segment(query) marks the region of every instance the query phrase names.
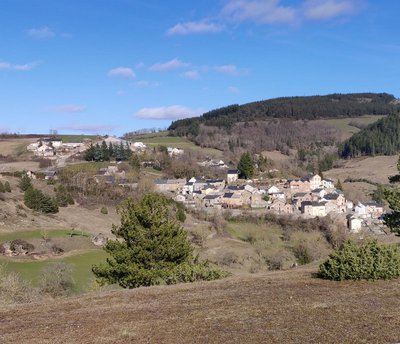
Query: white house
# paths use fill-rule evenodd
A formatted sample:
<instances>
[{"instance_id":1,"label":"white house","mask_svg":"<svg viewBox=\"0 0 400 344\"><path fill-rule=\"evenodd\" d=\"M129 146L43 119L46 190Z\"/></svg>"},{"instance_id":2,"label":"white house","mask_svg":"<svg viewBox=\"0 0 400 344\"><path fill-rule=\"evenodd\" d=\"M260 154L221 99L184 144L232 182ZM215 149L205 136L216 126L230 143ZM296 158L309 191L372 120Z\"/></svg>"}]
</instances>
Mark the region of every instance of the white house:
<instances>
[{"instance_id":1,"label":"white house","mask_svg":"<svg viewBox=\"0 0 400 344\"><path fill-rule=\"evenodd\" d=\"M148 147L142 142L134 142L132 146L134 150L144 150Z\"/></svg>"},{"instance_id":2,"label":"white house","mask_svg":"<svg viewBox=\"0 0 400 344\"><path fill-rule=\"evenodd\" d=\"M267 191L268 194L273 194L281 192L281 190L276 186L274 185L270 187Z\"/></svg>"},{"instance_id":3,"label":"white house","mask_svg":"<svg viewBox=\"0 0 400 344\"><path fill-rule=\"evenodd\" d=\"M334 183L335 182L329 179L325 179L323 180L322 181L322 187L326 189L333 189L335 187Z\"/></svg>"},{"instance_id":4,"label":"white house","mask_svg":"<svg viewBox=\"0 0 400 344\"><path fill-rule=\"evenodd\" d=\"M177 148L167 147L167 149L168 155L172 157L173 156L178 156L184 154L184 150L179 148Z\"/></svg>"},{"instance_id":5,"label":"white house","mask_svg":"<svg viewBox=\"0 0 400 344\"><path fill-rule=\"evenodd\" d=\"M239 176L239 171L235 169L236 170L228 170L227 173L227 183L229 184L234 182L238 180Z\"/></svg>"},{"instance_id":6,"label":"white house","mask_svg":"<svg viewBox=\"0 0 400 344\"><path fill-rule=\"evenodd\" d=\"M354 233L358 233L361 231L362 227L362 222L360 218L354 217L350 217L348 221L348 225L350 232Z\"/></svg>"}]
</instances>

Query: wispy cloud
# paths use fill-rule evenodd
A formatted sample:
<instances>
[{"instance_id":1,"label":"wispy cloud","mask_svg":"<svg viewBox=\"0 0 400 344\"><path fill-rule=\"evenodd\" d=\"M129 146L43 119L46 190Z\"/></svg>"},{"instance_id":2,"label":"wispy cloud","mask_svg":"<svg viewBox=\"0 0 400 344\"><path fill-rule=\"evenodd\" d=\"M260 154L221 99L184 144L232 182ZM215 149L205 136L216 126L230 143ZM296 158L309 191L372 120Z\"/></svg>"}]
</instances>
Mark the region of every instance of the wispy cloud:
<instances>
[{"instance_id":1,"label":"wispy cloud","mask_svg":"<svg viewBox=\"0 0 400 344\"><path fill-rule=\"evenodd\" d=\"M30 37L42 39L45 38L52 38L56 36L55 32L50 29L50 28L46 26L44 27L36 28L32 28L28 30L27 29L27 33Z\"/></svg>"},{"instance_id":2,"label":"wispy cloud","mask_svg":"<svg viewBox=\"0 0 400 344\"><path fill-rule=\"evenodd\" d=\"M210 33L214 33L219 32L223 30L223 26L219 24L212 23L203 21L199 21L197 22L193 22L179 23L167 30L167 35L186 35L191 34Z\"/></svg>"},{"instance_id":3,"label":"wispy cloud","mask_svg":"<svg viewBox=\"0 0 400 344\"><path fill-rule=\"evenodd\" d=\"M123 78L134 79L136 76L135 72L130 68L128 67L118 67L113 69L112 69L108 72L108 76L111 77Z\"/></svg>"},{"instance_id":4,"label":"wispy cloud","mask_svg":"<svg viewBox=\"0 0 400 344\"><path fill-rule=\"evenodd\" d=\"M5 70L24 71L29 71L36 67L38 64L39 66L39 62L35 62L23 64L14 64L0 61L0 70Z\"/></svg>"},{"instance_id":5,"label":"wispy cloud","mask_svg":"<svg viewBox=\"0 0 400 344\"><path fill-rule=\"evenodd\" d=\"M72 125L67 125L58 127L57 129L60 130L70 131L84 133L92 133L96 134L103 133L108 133L113 132L116 128L112 125L102 124L70 124Z\"/></svg>"},{"instance_id":6,"label":"wispy cloud","mask_svg":"<svg viewBox=\"0 0 400 344\"><path fill-rule=\"evenodd\" d=\"M174 70L187 67L191 64L187 63L186 63L176 58L175 58L171 60L163 63L157 63L153 65L149 68L152 71L161 72Z\"/></svg>"},{"instance_id":7,"label":"wispy cloud","mask_svg":"<svg viewBox=\"0 0 400 344\"><path fill-rule=\"evenodd\" d=\"M142 80L135 82L135 86L140 87L158 87L160 85L159 82L155 81L156 82L145 80Z\"/></svg>"},{"instance_id":8,"label":"wispy cloud","mask_svg":"<svg viewBox=\"0 0 400 344\"><path fill-rule=\"evenodd\" d=\"M145 119L173 120L191 117L198 116L204 111L200 110L196 110L180 105L169 106L148 108L143 108L139 110L139 111L135 113L135 117Z\"/></svg>"},{"instance_id":9,"label":"wispy cloud","mask_svg":"<svg viewBox=\"0 0 400 344\"><path fill-rule=\"evenodd\" d=\"M237 67L238 66L230 64L228 65L223 65L214 67L214 70L219 73L228 75L233 76L239 76L241 73Z\"/></svg>"},{"instance_id":10,"label":"wispy cloud","mask_svg":"<svg viewBox=\"0 0 400 344\"><path fill-rule=\"evenodd\" d=\"M48 111L52 112L63 113L79 113L83 112L87 110L87 107L83 105L68 104L64 104L62 105L50 106L48 109Z\"/></svg>"},{"instance_id":11,"label":"wispy cloud","mask_svg":"<svg viewBox=\"0 0 400 344\"><path fill-rule=\"evenodd\" d=\"M305 19L316 20L326 20L340 16L351 14L357 11L358 7L355 1L345 0L309 0L305 2L304 13Z\"/></svg>"},{"instance_id":12,"label":"wispy cloud","mask_svg":"<svg viewBox=\"0 0 400 344\"><path fill-rule=\"evenodd\" d=\"M200 75L200 73L198 71L194 70L191 70L187 71L181 74L182 77L194 80L199 79Z\"/></svg>"},{"instance_id":13,"label":"wispy cloud","mask_svg":"<svg viewBox=\"0 0 400 344\"><path fill-rule=\"evenodd\" d=\"M206 19L195 21L179 23L167 30L167 35L184 35L200 33L208 33L219 32L230 25L245 22L255 23L261 25L297 25L307 21L320 21L333 19L351 15L361 10L366 0L299 0L286 5L283 0L226 0L224 5L221 9L218 17L218 21L212 22Z\"/></svg>"},{"instance_id":14,"label":"wispy cloud","mask_svg":"<svg viewBox=\"0 0 400 344\"><path fill-rule=\"evenodd\" d=\"M222 15L227 19L238 22L247 21L252 21L263 24L286 23L293 23L296 18L296 9L293 7L280 5L281 0L230 0L224 7L222 10Z\"/></svg>"}]
</instances>

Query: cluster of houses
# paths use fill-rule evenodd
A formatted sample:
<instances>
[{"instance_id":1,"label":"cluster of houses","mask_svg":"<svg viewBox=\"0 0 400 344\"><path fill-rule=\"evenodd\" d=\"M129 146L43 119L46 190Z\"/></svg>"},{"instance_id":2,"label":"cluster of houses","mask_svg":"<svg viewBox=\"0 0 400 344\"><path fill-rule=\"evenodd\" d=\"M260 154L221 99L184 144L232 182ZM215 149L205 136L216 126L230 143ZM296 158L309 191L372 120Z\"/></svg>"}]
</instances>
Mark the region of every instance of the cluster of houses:
<instances>
[{"instance_id":1,"label":"cluster of houses","mask_svg":"<svg viewBox=\"0 0 400 344\"><path fill-rule=\"evenodd\" d=\"M63 143L61 138L40 138L37 142L29 144L27 147L27 150L33 152L36 156L40 157L44 157L48 158L56 156L58 153L75 151L73 150L85 149L85 143L79 142L71 142Z\"/></svg>"},{"instance_id":2,"label":"cluster of houses","mask_svg":"<svg viewBox=\"0 0 400 344\"><path fill-rule=\"evenodd\" d=\"M220 179L207 179L194 177L188 180L184 179L171 179L155 180L155 187L156 191L172 195L176 201L182 202L189 207L223 209L243 209L247 208L260 209L279 215L293 215L307 218L324 217L328 215L337 215L346 219L352 231L358 231L368 219L380 219L384 212L383 206L374 202L354 205L353 202L347 200L341 190L336 189L333 180L323 179L318 175L308 175L303 178L291 180L283 180L273 185L263 185L257 186L238 179L240 171L234 170L227 170L226 180Z\"/></svg>"}]
</instances>

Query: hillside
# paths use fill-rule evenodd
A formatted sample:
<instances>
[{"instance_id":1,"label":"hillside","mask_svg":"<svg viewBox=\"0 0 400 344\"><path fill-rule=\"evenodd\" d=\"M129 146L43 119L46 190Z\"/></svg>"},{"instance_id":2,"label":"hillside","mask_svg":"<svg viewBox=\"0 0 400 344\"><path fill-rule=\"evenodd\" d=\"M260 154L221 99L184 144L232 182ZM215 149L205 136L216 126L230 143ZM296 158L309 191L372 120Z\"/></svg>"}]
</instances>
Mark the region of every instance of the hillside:
<instances>
[{"instance_id":1,"label":"hillside","mask_svg":"<svg viewBox=\"0 0 400 344\"><path fill-rule=\"evenodd\" d=\"M309 120L325 118L357 117L365 115L385 115L400 111L400 105L394 96L386 93L355 93L353 94L333 94L321 96L295 97L288 97L278 98L255 102L242 105L233 105L210 111L199 117L184 119L173 122L168 129L177 135L185 135L190 134L195 135L199 125L202 124L209 126L228 128L239 122L259 121L274 118L282 119L287 118L298 120Z\"/></svg>"},{"instance_id":2,"label":"hillside","mask_svg":"<svg viewBox=\"0 0 400 344\"><path fill-rule=\"evenodd\" d=\"M393 114L389 116L369 125L365 128L341 144L339 148L339 155L343 158L351 158L360 156L391 155L398 153L400 150L400 114Z\"/></svg>"},{"instance_id":3,"label":"hillside","mask_svg":"<svg viewBox=\"0 0 400 344\"><path fill-rule=\"evenodd\" d=\"M316 150L328 146L334 147L362 127L364 122L358 122L362 118L367 118L372 122L386 115L400 112L400 104L394 96L384 93L379 94L371 93L359 93L355 94L335 94L320 96L279 98L239 105L232 105L206 113L199 117L183 119L173 122L169 128L170 136L183 136L189 139L197 145L204 148L216 148L224 151L224 153L231 152L237 155L246 150L255 153L265 150L278 150L285 154L291 149L300 150L298 149ZM253 140L256 136L259 140Z\"/></svg>"},{"instance_id":4,"label":"hillside","mask_svg":"<svg viewBox=\"0 0 400 344\"><path fill-rule=\"evenodd\" d=\"M0 338L3 343L14 342L18 337L18 343L41 344L138 343L338 343L396 343L399 339L399 321L398 312L400 301L398 294L400 281L354 282L334 282L316 279L311 276L317 267L242 277L233 277L213 282L143 288L94 294L31 305L9 306L0 310Z\"/></svg>"}]
</instances>

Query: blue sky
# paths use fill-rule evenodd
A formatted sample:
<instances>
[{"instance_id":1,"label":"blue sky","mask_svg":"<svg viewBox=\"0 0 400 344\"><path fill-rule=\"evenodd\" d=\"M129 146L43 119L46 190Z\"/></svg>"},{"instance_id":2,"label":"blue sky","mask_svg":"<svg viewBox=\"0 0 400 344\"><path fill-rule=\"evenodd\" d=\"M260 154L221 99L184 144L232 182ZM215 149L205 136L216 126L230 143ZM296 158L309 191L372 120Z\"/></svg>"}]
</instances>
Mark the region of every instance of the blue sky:
<instances>
[{"instance_id":1,"label":"blue sky","mask_svg":"<svg viewBox=\"0 0 400 344\"><path fill-rule=\"evenodd\" d=\"M400 62L400 1L344 0L206 0L197 1L171 0L0 0L0 131L27 133L48 133L51 128L61 133L92 133L118 135L141 128L164 128L174 119L197 115L211 109L235 103L242 103L282 96L325 94L336 92L387 92L399 97Z\"/></svg>"}]
</instances>

